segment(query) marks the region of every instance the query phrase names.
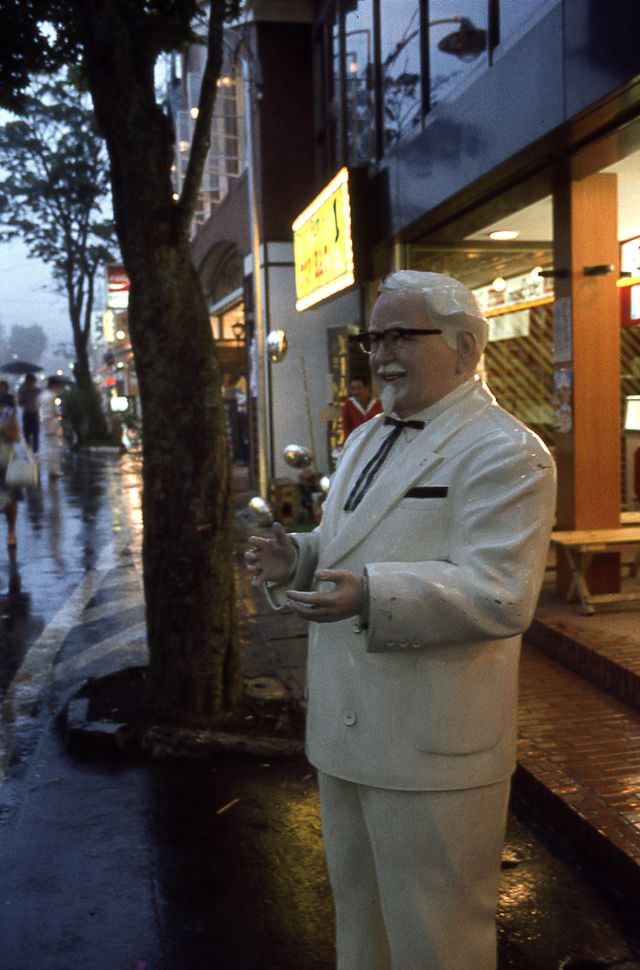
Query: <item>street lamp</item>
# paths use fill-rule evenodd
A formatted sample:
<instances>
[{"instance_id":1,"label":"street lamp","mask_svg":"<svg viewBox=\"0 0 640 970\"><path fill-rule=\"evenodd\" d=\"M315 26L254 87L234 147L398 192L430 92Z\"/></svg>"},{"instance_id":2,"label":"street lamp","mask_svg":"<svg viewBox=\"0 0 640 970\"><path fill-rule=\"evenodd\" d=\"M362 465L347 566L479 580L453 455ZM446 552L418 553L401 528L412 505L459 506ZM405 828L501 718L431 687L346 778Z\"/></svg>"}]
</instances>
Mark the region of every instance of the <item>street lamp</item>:
<instances>
[{"instance_id":1,"label":"street lamp","mask_svg":"<svg viewBox=\"0 0 640 970\"><path fill-rule=\"evenodd\" d=\"M435 20L429 23L429 27L446 23L459 23L459 29L443 37L438 43L438 49L445 53L450 54L465 62L471 61L478 57L486 48L486 31L480 28L476 28L471 20L465 17L454 17Z\"/></svg>"}]
</instances>

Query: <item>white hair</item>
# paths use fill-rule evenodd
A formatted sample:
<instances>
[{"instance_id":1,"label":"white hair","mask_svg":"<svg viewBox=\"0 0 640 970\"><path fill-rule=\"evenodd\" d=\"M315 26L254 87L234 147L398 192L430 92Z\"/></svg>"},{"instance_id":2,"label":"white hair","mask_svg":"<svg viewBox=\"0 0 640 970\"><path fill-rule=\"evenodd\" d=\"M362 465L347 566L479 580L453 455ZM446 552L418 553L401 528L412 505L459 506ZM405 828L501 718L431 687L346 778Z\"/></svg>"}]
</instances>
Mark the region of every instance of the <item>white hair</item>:
<instances>
[{"instance_id":1,"label":"white hair","mask_svg":"<svg viewBox=\"0 0 640 970\"><path fill-rule=\"evenodd\" d=\"M379 293L398 291L414 290L422 293L425 301L430 321L436 326L443 328L443 337L449 345L455 348L459 331L472 333L480 355L484 351L488 338L488 324L481 312L473 293L457 279L443 274L413 270L399 270L388 275L380 284Z\"/></svg>"}]
</instances>

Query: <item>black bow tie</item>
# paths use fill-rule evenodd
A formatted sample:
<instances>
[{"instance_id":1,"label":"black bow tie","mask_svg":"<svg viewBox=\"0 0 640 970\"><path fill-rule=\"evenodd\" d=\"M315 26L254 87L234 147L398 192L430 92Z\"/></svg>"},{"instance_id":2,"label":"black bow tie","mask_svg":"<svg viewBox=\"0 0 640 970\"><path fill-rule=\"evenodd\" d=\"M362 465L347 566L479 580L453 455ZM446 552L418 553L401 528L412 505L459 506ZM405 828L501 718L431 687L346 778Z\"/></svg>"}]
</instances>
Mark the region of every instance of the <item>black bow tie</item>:
<instances>
[{"instance_id":1,"label":"black bow tie","mask_svg":"<svg viewBox=\"0 0 640 970\"><path fill-rule=\"evenodd\" d=\"M384 426L391 425L399 429L408 428L419 430L425 429L425 421L415 420L410 420L404 421L396 419L388 415L384 420Z\"/></svg>"},{"instance_id":2,"label":"black bow tie","mask_svg":"<svg viewBox=\"0 0 640 970\"><path fill-rule=\"evenodd\" d=\"M391 417L385 417L384 426L392 426L392 430L383 441L374 455L364 467L350 493L344 507L345 511L352 511L359 505L372 482L379 469L389 453L393 445L405 428L421 430L425 427L425 422L417 420L402 421Z\"/></svg>"}]
</instances>

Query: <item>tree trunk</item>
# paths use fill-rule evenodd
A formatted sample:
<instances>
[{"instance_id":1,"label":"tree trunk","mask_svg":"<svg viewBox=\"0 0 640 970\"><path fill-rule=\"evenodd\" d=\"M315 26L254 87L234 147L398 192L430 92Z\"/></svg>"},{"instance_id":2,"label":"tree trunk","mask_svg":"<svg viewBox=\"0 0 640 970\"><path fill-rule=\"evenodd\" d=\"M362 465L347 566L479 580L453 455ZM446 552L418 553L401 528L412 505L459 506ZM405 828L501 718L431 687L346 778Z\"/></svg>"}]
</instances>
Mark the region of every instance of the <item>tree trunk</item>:
<instances>
[{"instance_id":1,"label":"tree trunk","mask_svg":"<svg viewBox=\"0 0 640 970\"><path fill-rule=\"evenodd\" d=\"M144 574L151 662L150 678L154 703L164 708L177 708L201 715L213 715L233 704L239 689L235 637L234 589L229 454L219 376L208 315L187 245L153 252L153 265L147 267L145 284L131 286L130 331L135 350L143 413L144 491Z\"/></svg>"},{"instance_id":2,"label":"tree trunk","mask_svg":"<svg viewBox=\"0 0 640 970\"><path fill-rule=\"evenodd\" d=\"M236 639L229 454L218 368L207 309L191 258L188 234L189 221L173 201L169 170L172 159L173 134L169 122L156 105L153 87L153 53L143 17L136 22L132 6L112 0L94 6L78 4L89 82L100 127L107 141L111 162L115 218L126 268L131 281L129 327L140 391L143 419L143 452L144 578L150 658L151 701L167 714L209 718L232 706L239 696L241 683Z\"/></svg>"},{"instance_id":3,"label":"tree trunk","mask_svg":"<svg viewBox=\"0 0 640 970\"><path fill-rule=\"evenodd\" d=\"M110 440L109 432L106 419L100 401L99 396L92 378L87 349L87 340L75 315L72 311L71 319L74 342L75 360L74 375L79 396L78 407L82 415L82 421L76 423L75 431L78 436L78 443L82 445Z\"/></svg>"}]
</instances>

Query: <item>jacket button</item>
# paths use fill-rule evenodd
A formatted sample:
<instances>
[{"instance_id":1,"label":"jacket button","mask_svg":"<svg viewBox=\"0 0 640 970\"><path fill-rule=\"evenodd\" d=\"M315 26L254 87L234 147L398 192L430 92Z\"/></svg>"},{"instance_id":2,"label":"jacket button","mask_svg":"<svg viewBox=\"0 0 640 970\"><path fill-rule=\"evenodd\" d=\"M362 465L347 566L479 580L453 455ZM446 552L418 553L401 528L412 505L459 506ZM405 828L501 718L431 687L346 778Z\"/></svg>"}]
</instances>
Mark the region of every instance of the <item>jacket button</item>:
<instances>
[{"instance_id":1,"label":"jacket button","mask_svg":"<svg viewBox=\"0 0 640 970\"><path fill-rule=\"evenodd\" d=\"M399 647L402 649L407 649L409 646L409 641L405 640L400 640L399 643Z\"/></svg>"},{"instance_id":2,"label":"jacket button","mask_svg":"<svg viewBox=\"0 0 640 970\"><path fill-rule=\"evenodd\" d=\"M354 726L357 720L357 715L352 711L348 710L344 712L343 717L344 724L347 726Z\"/></svg>"},{"instance_id":3,"label":"jacket button","mask_svg":"<svg viewBox=\"0 0 640 970\"><path fill-rule=\"evenodd\" d=\"M414 648L419 649L422 645L421 641L417 640L413 640L411 646Z\"/></svg>"},{"instance_id":4,"label":"jacket button","mask_svg":"<svg viewBox=\"0 0 640 970\"><path fill-rule=\"evenodd\" d=\"M386 647L390 649L392 649L395 647L396 643L394 640L390 640L386 642Z\"/></svg>"}]
</instances>

